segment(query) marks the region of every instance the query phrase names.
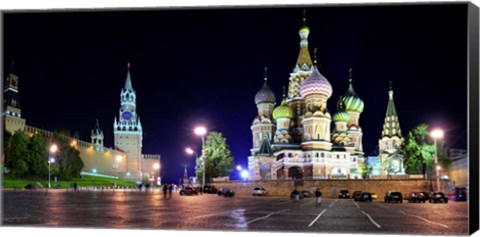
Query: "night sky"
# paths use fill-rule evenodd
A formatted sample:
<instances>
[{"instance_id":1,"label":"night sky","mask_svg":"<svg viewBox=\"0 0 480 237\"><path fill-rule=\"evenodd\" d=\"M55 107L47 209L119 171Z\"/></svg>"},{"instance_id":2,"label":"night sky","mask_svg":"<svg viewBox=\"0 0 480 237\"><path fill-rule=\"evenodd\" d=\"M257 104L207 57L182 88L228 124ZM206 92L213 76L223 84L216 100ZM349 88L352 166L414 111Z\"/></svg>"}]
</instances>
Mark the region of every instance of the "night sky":
<instances>
[{"instance_id":1,"label":"night sky","mask_svg":"<svg viewBox=\"0 0 480 237\"><path fill-rule=\"evenodd\" d=\"M200 153L201 139L193 134L194 125L203 124L211 131L218 131L224 134L231 148L236 164L246 166L252 143L251 124L257 112L253 97L263 84L264 67L268 67L269 86L276 93L278 106L281 99L282 87L287 85L299 52L298 30L302 25L303 5L292 8L235 8L153 9L114 11L13 12L4 14L3 29L4 69L8 70L11 61L15 59L15 72L20 78L20 103L23 116L29 125L49 130L64 128L79 133L82 140L90 141L90 133L97 117L105 135L105 145L113 148L113 122L120 108L120 92L124 85L127 72L127 62L131 62L131 73L133 86L137 93L137 110L143 126L143 154L162 154L162 174L167 182L177 182L183 174L183 165L188 165L189 175L194 175L195 158L184 153L185 147L191 146ZM389 81L393 81L394 97L404 137L415 126L423 122L446 129L445 146L455 148L466 148L467 132L467 4L444 5L391 5L307 7L307 24L310 28L309 47L313 58L313 48L318 47L319 69L332 85L334 92L328 103L329 112L333 115L339 96L344 94L348 87L348 68L353 67L354 89L365 103L365 109L360 118L365 155L372 153L380 137L387 105Z\"/></svg>"}]
</instances>

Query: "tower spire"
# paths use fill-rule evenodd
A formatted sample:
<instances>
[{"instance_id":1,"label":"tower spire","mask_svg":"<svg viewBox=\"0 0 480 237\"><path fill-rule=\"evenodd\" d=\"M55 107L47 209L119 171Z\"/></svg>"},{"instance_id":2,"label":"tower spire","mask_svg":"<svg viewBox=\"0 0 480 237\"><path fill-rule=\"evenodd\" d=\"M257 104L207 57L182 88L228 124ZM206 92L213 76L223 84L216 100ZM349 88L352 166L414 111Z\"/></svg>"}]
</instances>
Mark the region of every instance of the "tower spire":
<instances>
[{"instance_id":1,"label":"tower spire","mask_svg":"<svg viewBox=\"0 0 480 237\"><path fill-rule=\"evenodd\" d=\"M382 136L386 136L391 137L395 135L401 138L402 137L397 113L393 98L393 92L392 81L390 81L389 84L389 89L388 93L389 97L385 119L382 134Z\"/></svg>"},{"instance_id":2,"label":"tower spire","mask_svg":"<svg viewBox=\"0 0 480 237\"><path fill-rule=\"evenodd\" d=\"M127 71L127 76L124 88L126 90L132 90L133 92L132 81L131 83L130 68L130 63L127 63L127 67L128 73Z\"/></svg>"},{"instance_id":3,"label":"tower spire","mask_svg":"<svg viewBox=\"0 0 480 237\"><path fill-rule=\"evenodd\" d=\"M348 79L349 77L349 82L350 86L352 86L353 74L353 70L351 67L349 70L349 75Z\"/></svg>"},{"instance_id":4,"label":"tower spire","mask_svg":"<svg viewBox=\"0 0 480 237\"><path fill-rule=\"evenodd\" d=\"M303 26L306 26L306 9L304 9L303 12Z\"/></svg>"},{"instance_id":5,"label":"tower spire","mask_svg":"<svg viewBox=\"0 0 480 237\"><path fill-rule=\"evenodd\" d=\"M265 67L264 70L264 81L266 82L268 78L267 75L267 67Z\"/></svg>"}]
</instances>

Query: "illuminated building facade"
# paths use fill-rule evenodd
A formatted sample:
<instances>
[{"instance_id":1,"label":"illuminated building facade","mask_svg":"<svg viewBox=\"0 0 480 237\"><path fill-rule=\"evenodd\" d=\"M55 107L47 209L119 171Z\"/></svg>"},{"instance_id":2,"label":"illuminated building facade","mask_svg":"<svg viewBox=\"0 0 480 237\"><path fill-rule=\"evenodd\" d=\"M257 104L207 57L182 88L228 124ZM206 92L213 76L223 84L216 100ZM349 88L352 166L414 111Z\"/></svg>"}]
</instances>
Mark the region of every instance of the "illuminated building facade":
<instances>
[{"instance_id":1,"label":"illuminated building facade","mask_svg":"<svg viewBox=\"0 0 480 237\"><path fill-rule=\"evenodd\" d=\"M336 113L332 116L327 108L327 103L332 94L333 89L327 78L322 75L316 64L316 60L312 62L308 46L308 37L311 30L306 26L304 17L304 26L299 29L300 41L300 51L293 71L290 75L288 86L288 95L284 92L282 100L279 106L275 107L276 98L274 92L269 88L266 72L264 79L264 84L255 96L258 113L252 124L253 144L248 162L250 179L258 180L298 179L361 178L357 165L365 161L362 143L363 134L359 121L360 116L364 108L364 103L356 93L353 86L353 78L351 68L349 74L349 87L343 97L338 100ZM332 119L335 124L332 130Z\"/></svg>"},{"instance_id":2,"label":"illuminated building facade","mask_svg":"<svg viewBox=\"0 0 480 237\"><path fill-rule=\"evenodd\" d=\"M144 179L146 175L152 181L153 177L158 178L159 171L154 169L154 164L160 162L160 154L142 154L142 127L139 119L136 113L136 94L133 89L130 74L130 70L128 70L126 83L121 92L120 119L114 121L115 149L105 147L104 142L104 134L97 119L94 128L91 132L91 143L70 137L62 136L63 139L80 151L80 157L84 163L84 167L81 172L87 173L109 175L128 179L139 180ZM37 133L42 135L47 139L53 138L53 132L33 127L26 124L26 120L22 118L19 100L19 91L18 89L19 77L13 72L13 64L6 78L4 94L4 110L3 114L5 130L12 134L19 130L31 135Z\"/></svg>"}]
</instances>

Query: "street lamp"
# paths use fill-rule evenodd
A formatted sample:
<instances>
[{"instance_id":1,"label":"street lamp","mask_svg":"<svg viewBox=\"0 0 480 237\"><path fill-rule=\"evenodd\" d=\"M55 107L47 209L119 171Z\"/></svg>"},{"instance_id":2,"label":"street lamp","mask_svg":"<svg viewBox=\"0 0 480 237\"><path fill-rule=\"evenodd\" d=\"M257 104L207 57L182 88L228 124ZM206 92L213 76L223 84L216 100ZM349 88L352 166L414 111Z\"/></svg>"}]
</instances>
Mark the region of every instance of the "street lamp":
<instances>
[{"instance_id":1,"label":"street lamp","mask_svg":"<svg viewBox=\"0 0 480 237\"><path fill-rule=\"evenodd\" d=\"M197 126L194 130L195 134L201 136L202 140L202 176L203 174L202 181L202 189L205 185L205 150L205 146L204 137L207 132L206 128L202 126L198 127Z\"/></svg>"},{"instance_id":2,"label":"street lamp","mask_svg":"<svg viewBox=\"0 0 480 237\"><path fill-rule=\"evenodd\" d=\"M58 148L55 144L53 144L50 146L49 153L48 163L49 165L49 172L48 183L48 187L51 188L51 163L54 163L55 161L55 159L50 155L54 155Z\"/></svg>"},{"instance_id":3,"label":"street lamp","mask_svg":"<svg viewBox=\"0 0 480 237\"><path fill-rule=\"evenodd\" d=\"M431 132L431 135L434 140L435 152L435 164L436 170L436 181L437 191L440 191L440 179L439 175L440 167L438 164L437 145L437 139L440 139L444 137L444 133L443 130L439 129L436 129Z\"/></svg>"},{"instance_id":4,"label":"street lamp","mask_svg":"<svg viewBox=\"0 0 480 237\"><path fill-rule=\"evenodd\" d=\"M185 150L186 153L191 155L194 154L195 154L196 158L196 160L198 160L198 156L197 152L192 149L189 147L188 146ZM197 174L195 171L196 179L197 181L198 179ZM196 171L198 168L198 166L196 166L195 169Z\"/></svg>"},{"instance_id":5,"label":"street lamp","mask_svg":"<svg viewBox=\"0 0 480 237\"><path fill-rule=\"evenodd\" d=\"M116 161L113 165L113 167L115 171L115 175L114 188L116 188L116 179L118 179L118 170L119 164L122 159L122 156L121 155L117 155L116 157Z\"/></svg>"}]
</instances>

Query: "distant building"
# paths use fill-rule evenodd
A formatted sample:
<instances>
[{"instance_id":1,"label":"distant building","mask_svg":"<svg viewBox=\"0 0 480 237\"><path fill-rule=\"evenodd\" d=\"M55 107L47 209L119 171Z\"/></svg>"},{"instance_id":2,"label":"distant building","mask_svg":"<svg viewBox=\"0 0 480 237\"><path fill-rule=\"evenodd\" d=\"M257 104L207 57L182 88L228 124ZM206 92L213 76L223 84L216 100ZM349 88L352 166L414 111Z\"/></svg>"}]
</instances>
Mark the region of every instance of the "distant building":
<instances>
[{"instance_id":1,"label":"distant building","mask_svg":"<svg viewBox=\"0 0 480 237\"><path fill-rule=\"evenodd\" d=\"M451 182L456 187L469 187L469 152L465 149L450 149L448 152L448 158L451 162L451 163L447 170L447 174Z\"/></svg>"},{"instance_id":2,"label":"distant building","mask_svg":"<svg viewBox=\"0 0 480 237\"><path fill-rule=\"evenodd\" d=\"M157 176L158 172L154 168L155 163L160 163L160 155L156 154L142 154L142 129L140 120L136 113L136 94L133 89L130 74L130 65L128 65L128 71L125 86L121 92L120 119L114 121L115 149L111 149L104 146L104 134L97 119L94 128L91 132L91 141L87 142L70 137L61 137L72 146L75 146L80 152L80 156L84 164L83 172L110 175L128 179L141 180L146 172L152 176ZM4 93L4 110L3 114L5 130L12 134L18 131L22 131L28 134L33 134L38 133L49 139L53 137L53 132L29 126L26 123L26 119L22 118L19 100L19 87L18 89L19 77L14 73L13 62L8 74L7 74Z\"/></svg>"}]
</instances>

